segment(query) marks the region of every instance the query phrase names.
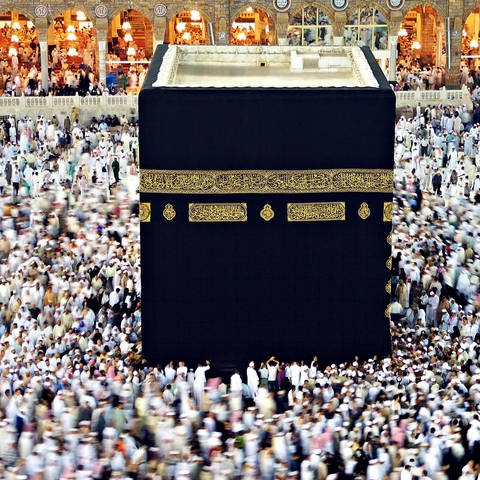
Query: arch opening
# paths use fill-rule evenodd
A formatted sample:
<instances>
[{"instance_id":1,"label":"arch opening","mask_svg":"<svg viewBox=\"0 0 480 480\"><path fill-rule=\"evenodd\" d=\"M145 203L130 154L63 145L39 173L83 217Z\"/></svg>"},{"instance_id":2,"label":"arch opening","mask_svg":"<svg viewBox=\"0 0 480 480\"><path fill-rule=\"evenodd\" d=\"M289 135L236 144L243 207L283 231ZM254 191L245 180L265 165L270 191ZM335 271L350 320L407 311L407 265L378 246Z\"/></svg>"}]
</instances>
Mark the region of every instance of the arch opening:
<instances>
[{"instance_id":1,"label":"arch opening","mask_svg":"<svg viewBox=\"0 0 480 480\"><path fill-rule=\"evenodd\" d=\"M274 30L273 25L273 19L263 10L249 6L239 14L232 24L230 32L230 44L235 45L272 45L272 34Z\"/></svg>"},{"instance_id":2,"label":"arch opening","mask_svg":"<svg viewBox=\"0 0 480 480\"><path fill-rule=\"evenodd\" d=\"M439 68L445 66L445 32L444 25L440 21L437 13L435 9L428 5L422 5L411 10L404 16L401 28L398 33L397 48L398 53L397 58L397 68L403 68L433 71L433 68Z\"/></svg>"},{"instance_id":3,"label":"arch opening","mask_svg":"<svg viewBox=\"0 0 480 480\"><path fill-rule=\"evenodd\" d=\"M330 19L322 9L316 6L307 5L300 9L292 16L290 24L287 30L287 34L288 44L293 46L300 45L324 45L326 46L333 45L333 30Z\"/></svg>"},{"instance_id":4,"label":"arch opening","mask_svg":"<svg viewBox=\"0 0 480 480\"><path fill-rule=\"evenodd\" d=\"M28 95L45 94L45 87L39 86L40 74L40 50L37 30L32 22L24 15L17 11L8 11L0 15L0 95L5 93L18 96L24 93Z\"/></svg>"},{"instance_id":5,"label":"arch opening","mask_svg":"<svg viewBox=\"0 0 480 480\"><path fill-rule=\"evenodd\" d=\"M146 16L132 8L122 12L115 16L109 26L107 39L108 43L108 49L106 71L106 86L112 95L118 92L135 93L139 91L147 74L149 62L154 52L153 31L153 26Z\"/></svg>"},{"instance_id":6,"label":"arch opening","mask_svg":"<svg viewBox=\"0 0 480 480\"><path fill-rule=\"evenodd\" d=\"M207 22L203 15L197 10L191 9L193 10L185 10L177 14L169 23L169 28L166 35L168 38L168 43L184 45L206 45L210 43L207 28Z\"/></svg>"},{"instance_id":7,"label":"arch opening","mask_svg":"<svg viewBox=\"0 0 480 480\"><path fill-rule=\"evenodd\" d=\"M388 50L388 27L386 19L382 12L374 7L363 7L353 10L348 14L346 23L344 29L344 43L348 46L354 45L363 46L368 46L373 51L384 51Z\"/></svg>"},{"instance_id":8,"label":"arch opening","mask_svg":"<svg viewBox=\"0 0 480 480\"><path fill-rule=\"evenodd\" d=\"M61 95L71 95L78 91L79 95L98 94L96 82L98 68L97 63L98 58L96 33L92 22L82 10L67 10L58 15L49 27L48 35L49 71L53 93ZM95 85L95 91L92 90Z\"/></svg>"},{"instance_id":9,"label":"arch opening","mask_svg":"<svg viewBox=\"0 0 480 480\"><path fill-rule=\"evenodd\" d=\"M468 16L465 22L462 33L462 69L467 68L466 76L462 70L461 82L471 88L480 84L480 47L479 43L480 33L480 7L478 7Z\"/></svg>"}]
</instances>

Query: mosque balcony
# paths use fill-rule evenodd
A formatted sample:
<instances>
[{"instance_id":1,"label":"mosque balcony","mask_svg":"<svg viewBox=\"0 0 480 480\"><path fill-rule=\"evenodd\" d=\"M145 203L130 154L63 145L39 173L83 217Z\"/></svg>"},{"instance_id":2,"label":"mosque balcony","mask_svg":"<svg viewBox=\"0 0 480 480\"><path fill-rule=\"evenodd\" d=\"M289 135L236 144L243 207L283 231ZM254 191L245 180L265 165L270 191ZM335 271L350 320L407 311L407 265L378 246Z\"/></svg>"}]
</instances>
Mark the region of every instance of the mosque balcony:
<instances>
[{"instance_id":1,"label":"mosque balcony","mask_svg":"<svg viewBox=\"0 0 480 480\"><path fill-rule=\"evenodd\" d=\"M430 104L433 105L445 104L449 105L458 106L465 104L471 110L473 106L469 92L465 89L453 90L447 90L443 88L439 90L418 90L402 91L396 92L396 105L397 109L410 105L413 107L420 103L424 107Z\"/></svg>"},{"instance_id":2,"label":"mosque balcony","mask_svg":"<svg viewBox=\"0 0 480 480\"><path fill-rule=\"evenodd\" d=\"M19 96L0 96L0 117L8 115L12 115L18 118L25 116L35 118L39 115L45 115L50 117L54 114L62 121L68 115L72 116L74 111L78 112L78 116L81 123L89 122L92 117L100 118L101 115L114 114L120 118L124 113L130 123L138 118L138 95L134 94L122 95L112 95L90 96L83 97L78 95L70 96L54 96L50 95L45 97Z\"/></svg>"},{"instance_id":3,"label":"mosque balcony","mask_svg":"<svg viewBox=\"0 0 480 480\"><path fill-rule=\"evenodd\" d=\"M111 95L89 96L80 96L78 94L71 96L55 96L51 95L43 97L25 96L0 96L0 112L9 108L35 108L44 107L48 108L83 107L137 107L138 103L138 95Z\"/></svg>"}]
</instances>

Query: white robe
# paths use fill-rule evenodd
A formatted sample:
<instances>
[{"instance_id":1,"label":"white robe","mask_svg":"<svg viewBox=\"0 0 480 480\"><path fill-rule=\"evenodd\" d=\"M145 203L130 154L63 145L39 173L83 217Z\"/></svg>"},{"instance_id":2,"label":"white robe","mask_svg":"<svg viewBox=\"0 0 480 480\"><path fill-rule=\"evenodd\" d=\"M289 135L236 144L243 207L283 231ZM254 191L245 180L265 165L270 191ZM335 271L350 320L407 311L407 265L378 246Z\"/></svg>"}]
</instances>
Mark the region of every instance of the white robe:
<instances>
[{"instance_id":1,"label":"white robe","mask_svg":"<svg viewBox=\"0 0 480 480\"><path fill-rule=\"evenodd\" d=\"M439 299L438 295L432 295L434 296L430 296L426 311L427 321L429 325L435 325L436 323L436 316L437 310L439 303Z\"/></svg>"},{"instance_id":2,"label":"white robe","mask_svg":"<svg viewBox=\"0 0 480 480\"><path fill-rule=\"evenodd\" d=\"M259 378L257 373L254 367L248 367L247 370L247 383L251 393L252 397L256 397L258 390Z\"/></svg>"}]
</instances>

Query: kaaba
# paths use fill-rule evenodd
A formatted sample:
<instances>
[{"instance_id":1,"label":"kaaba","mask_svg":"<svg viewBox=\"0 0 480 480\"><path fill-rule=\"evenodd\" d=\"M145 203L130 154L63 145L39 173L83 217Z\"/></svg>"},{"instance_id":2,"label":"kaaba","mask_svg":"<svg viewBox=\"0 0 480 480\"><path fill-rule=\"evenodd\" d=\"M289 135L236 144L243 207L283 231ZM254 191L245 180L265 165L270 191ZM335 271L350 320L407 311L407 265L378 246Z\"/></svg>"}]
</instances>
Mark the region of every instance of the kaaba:
<instances>
[{"instance_id":1,"label":"kaaba","mask_svg":"<svg viewBox=\"0 0 480 480\"><path fill-rule=\"evenodd\" d=\"M303 47L177 46L159 45L139 96L140 139L140 213L141 219L143 356L151 364L182 360L193 367L207 359L221 372L247 368L249 361L264 362L273 355L284 362L318 357L320 365L386 355L390 352L389 322L385 312L390 298L388 290L393 172L393 129L395 117L395 95L368 47Z\"/></svg>"}]
</instances>

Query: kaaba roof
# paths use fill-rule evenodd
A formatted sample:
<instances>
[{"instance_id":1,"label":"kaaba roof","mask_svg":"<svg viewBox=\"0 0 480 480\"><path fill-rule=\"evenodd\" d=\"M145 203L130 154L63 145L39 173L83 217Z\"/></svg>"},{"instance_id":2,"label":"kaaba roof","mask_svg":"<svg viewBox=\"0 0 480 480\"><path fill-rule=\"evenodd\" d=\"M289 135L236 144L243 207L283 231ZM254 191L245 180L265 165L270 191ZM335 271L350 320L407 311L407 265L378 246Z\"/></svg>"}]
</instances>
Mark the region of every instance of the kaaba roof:
<instances>
[{"instance_id":1,"label":"kaaba roof","mask_svg":"<svg viewBox=\"0 0 480 480\"><path fill-rule=\"evenodd\" d=\"M170 45L166 51L164 45L161 54L163 58L152 63L152 68L157 68L156 78L152 77L156 72L148 72L152 87L241 88L249 87L258 88L317 88L354 87L389 88L388 82L369 49L365 47L329 47L307 46L303 47L275 46L192 46ZM157 50L156 56L161 52Z\"/></svg>"}]
</instances>

